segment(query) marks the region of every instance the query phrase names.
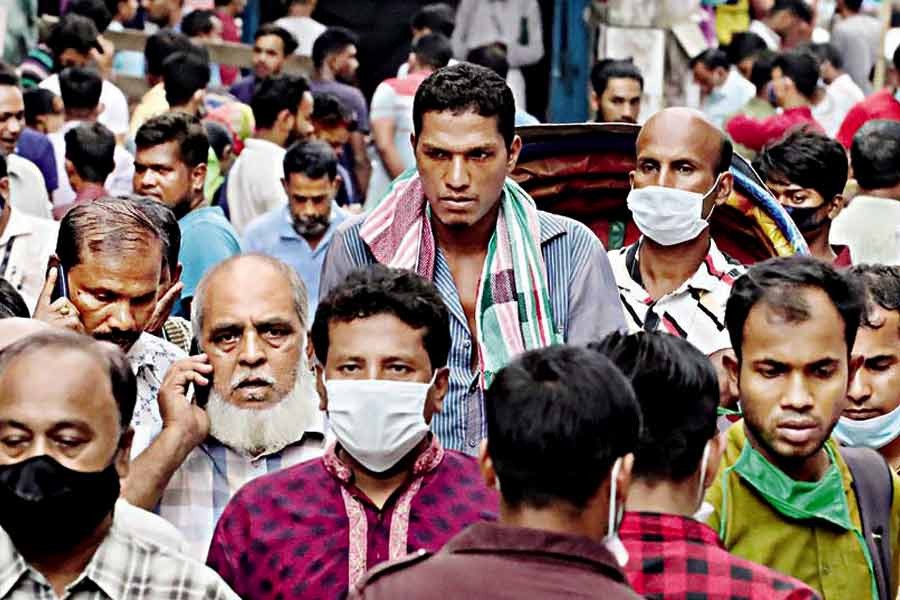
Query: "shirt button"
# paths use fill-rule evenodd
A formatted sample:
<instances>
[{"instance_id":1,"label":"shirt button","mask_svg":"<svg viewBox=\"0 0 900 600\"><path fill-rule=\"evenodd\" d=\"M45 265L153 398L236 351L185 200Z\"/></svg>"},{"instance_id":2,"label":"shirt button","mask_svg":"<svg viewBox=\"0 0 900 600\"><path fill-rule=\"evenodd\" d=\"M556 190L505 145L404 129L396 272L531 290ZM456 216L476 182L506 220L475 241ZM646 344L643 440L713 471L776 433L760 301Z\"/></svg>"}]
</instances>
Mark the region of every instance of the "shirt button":
<instances>
[{"instance_id":1,"label":"shirt button","mask_svg":"<svg viewBox=\"0 0 900 600\"><path fill-rule=\"evenodd\" d=\"M466 350L467 348L467 350L471 348L471 341L469 340L465 340L463 345Z\"/></svg>"},{"instance_id":2,"label":"shirt button","mask_svg":"<svg viewBox=\"0 0 900 600\"><path fill-rule=\"evenodd\" d=\"M472 448L474 448L478 445L478 441L473 439L470 439L468 442L468 446Z\"/></svg>"}]
</instances>

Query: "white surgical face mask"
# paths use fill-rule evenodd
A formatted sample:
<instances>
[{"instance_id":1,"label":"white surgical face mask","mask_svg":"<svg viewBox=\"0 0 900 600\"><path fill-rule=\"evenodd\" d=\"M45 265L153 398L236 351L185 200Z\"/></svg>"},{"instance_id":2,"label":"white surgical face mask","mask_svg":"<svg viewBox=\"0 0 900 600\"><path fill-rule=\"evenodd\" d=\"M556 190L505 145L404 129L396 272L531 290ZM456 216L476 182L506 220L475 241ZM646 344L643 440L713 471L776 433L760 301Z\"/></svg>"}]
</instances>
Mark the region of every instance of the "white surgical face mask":
<instances>
[{"instance_id":1,"label":"white surgical face mask","mask_svg":"<svg viewBox=\"0 0 900 600\"><path fill-rule=\"evenodd\" d=\"M710 225L701 213L705 199L717 189L722 176L721 173L710 190L704 194L673 188L658 186L649 186L631 189L627 198L627 205L633 216L636 225L641 232L650 239L663 246L671 246L694 239Z\"/></svg>"},{"instance_id":2,"label":"white surgical face mask","mask_svg":"<svg viewBox=\"0 0 900 600\"><path fill-rule=\"evenodd\" d=\"M329 424L342 448L368 470L377 473L386 471L395 465L424 439L429 430L424 418L424 409L428 391L434 380L434 376L431 382L425 383L384 380L329 380L325 382L328 400L328 414Z\"/></svg>"},{"instance_id":3,"label":"white surgical face mask","mask_svg":"<svg viewBox=\"0 0 900 600\"><path fill-rule=\"evenodd\" d=\"M629 555L625 547L618 534L618 530L624 511L624 507L617 505L616 495L617 487L617 479L621 466L621 456L615 463L612 469L610 477L610 491L608 525L608 530L603 542L604 546L612 553L618 565L623 568L627 565L629 559Z\"/></svg>"},{"instance_id":4,"label":"white surgical face mask","mask_svg":"<svg viewBox=\"0 0 900 600\"><path fill-rule=\"evenodd\" d=\"M877 450L892 442L900 435L900 405L888 413L879 416L863 420L855 420L844 417L840 418L833 431L836 438L843 444L854 447L866 447Z\"/></svg>"}]
</instances>

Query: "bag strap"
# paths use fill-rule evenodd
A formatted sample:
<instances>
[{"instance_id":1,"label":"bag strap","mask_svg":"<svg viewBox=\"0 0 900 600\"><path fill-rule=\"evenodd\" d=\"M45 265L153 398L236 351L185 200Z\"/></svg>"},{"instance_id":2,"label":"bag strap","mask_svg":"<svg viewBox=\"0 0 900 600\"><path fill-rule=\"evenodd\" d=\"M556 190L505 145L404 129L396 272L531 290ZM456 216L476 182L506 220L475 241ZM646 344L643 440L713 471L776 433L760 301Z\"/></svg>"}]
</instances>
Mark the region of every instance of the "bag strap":
<instances>
[{"instance_id":1,"label":"bag strap","mask_svg":"<svg viewBox=\"0 0 900 600\"><path fill-rule=\"evenodd\" d=\"M840 452L850 471L853 479L852 485L859 507L865 541L869 546L879 595L882 600L891 600L892 553L890 528L891 512L893 501L893 482L891 468L879 453L869 448L840 447Z\"/></svg>"}]
</instances>

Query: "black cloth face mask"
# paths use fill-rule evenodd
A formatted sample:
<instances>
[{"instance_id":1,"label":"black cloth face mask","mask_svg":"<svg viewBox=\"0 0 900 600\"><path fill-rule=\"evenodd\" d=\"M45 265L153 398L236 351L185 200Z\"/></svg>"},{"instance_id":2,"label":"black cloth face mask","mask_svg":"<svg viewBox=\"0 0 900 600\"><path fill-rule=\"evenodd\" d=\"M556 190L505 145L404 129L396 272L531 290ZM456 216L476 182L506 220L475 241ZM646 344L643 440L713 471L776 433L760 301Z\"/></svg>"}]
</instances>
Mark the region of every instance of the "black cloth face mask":
<instances>
[{"instance_id":1,"label":"black cloth face mask","mask_svg":"<svg viewBox=\"0 0 900 600\"><path fill-rule=\"evenodd\" d=\"M95 472L83 472L67 468L48 455L41 455L13 464L0 466L0 526L10 537L16 547L46 552L63 552L70 549L88 537L112 511L121 491L119 477L114 461L103 470Z\"/></svg>"}]
</instances>

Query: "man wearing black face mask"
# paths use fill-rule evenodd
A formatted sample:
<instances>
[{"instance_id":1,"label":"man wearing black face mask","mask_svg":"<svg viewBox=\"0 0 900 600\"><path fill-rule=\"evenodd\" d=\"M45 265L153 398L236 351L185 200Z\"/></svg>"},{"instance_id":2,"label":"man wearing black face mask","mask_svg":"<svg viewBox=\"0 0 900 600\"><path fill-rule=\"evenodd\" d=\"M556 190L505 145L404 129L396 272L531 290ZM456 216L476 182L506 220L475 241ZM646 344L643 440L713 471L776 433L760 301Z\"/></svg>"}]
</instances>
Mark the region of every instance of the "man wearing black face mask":
<instances>
[{"instance_id":1,"label":"man wearing black face mask","mask_svg":"<svg viewBox=\"0 0 900 600\"><path fill-rule=\"evenodd\" d=\"M0 533L0 598L53 597L87 600L99 597L124 597L139 589L145 597L230 599L238 598L214 573L179 554L165 550L123 527L114 516L114 507L120 491L120 479L127 475L132 432L129 425L136 398L136 381L124 355L113 346L63 331L31 335L4 349L0 357ZM54 377L46 377L47 362L54 365Z\"/></svg>"},{"instance_id":2,"label":"man wearing black face mask","mask_svg":"<svg viewBox=\"0 0 900 600\"><path fill-rule=\"evenodd\" d=\"M774 195L791 216L805 238L812 255L838 267L846 267L852 265L849 246L833 246L828 243L832 222L842 209L844 201L843 192L848 176L848 163L845 151L837 141L822 134L807 130L795 130L779 141L763 149L752 164Z\"/></svg>"}]
</instances>

